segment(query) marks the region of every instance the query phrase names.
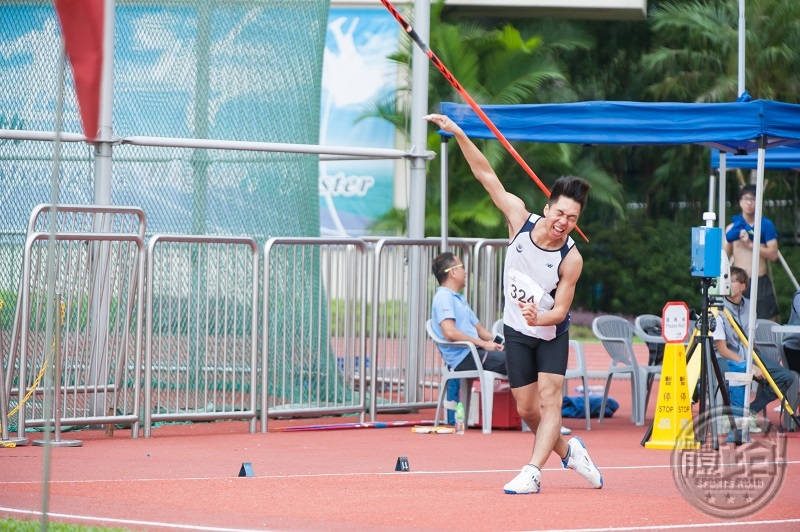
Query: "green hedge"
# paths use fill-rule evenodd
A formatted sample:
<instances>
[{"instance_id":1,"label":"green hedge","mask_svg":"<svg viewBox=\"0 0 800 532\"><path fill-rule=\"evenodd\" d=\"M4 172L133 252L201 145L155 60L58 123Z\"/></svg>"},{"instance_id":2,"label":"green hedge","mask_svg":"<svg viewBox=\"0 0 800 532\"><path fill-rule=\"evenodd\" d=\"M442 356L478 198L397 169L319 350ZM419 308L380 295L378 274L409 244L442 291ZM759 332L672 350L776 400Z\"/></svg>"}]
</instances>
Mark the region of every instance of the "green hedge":
<instances>
[{"instance_id":1,"label":"green hedge","mask_svg":"<svg viewBox=\"0 0 800 532\"><path fill-rule=\"evenodd\" d=\"M605 313L622 314L632 316L647 313L660 315L665 304L670 301L683 301L699 311L701 303L701 279L691 276L691 227L703 225L661 219L624 221L607 224L596 223L583 228L591 242L578 242L584 261L584 269L577 287L573 308ZM786 323L795 288L780 263L774 263L772 268L780 312L780 320ZM783 246L779 241L780 251L791 268L800 265L800 249L787 243Z\"/></svg>"}]
</instances>

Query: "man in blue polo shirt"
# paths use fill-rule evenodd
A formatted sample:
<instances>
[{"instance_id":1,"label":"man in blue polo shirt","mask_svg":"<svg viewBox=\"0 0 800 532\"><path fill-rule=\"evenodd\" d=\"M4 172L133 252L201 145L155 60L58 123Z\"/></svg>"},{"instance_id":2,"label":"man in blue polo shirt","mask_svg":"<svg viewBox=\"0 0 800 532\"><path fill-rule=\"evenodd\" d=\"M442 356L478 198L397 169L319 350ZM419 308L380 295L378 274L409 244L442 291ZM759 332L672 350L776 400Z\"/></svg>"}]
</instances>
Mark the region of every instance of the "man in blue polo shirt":
<instances>
[{"instance_id":1,"label":"man in blue polo shirt","mask_svg":"<svg viewBox=\"0 0 800 532\"><path fill-rule=\"evenodd\" d=\"M432 271L440 285L433 299L432 306L432 326L434 333L449 341L469 341L475 344L485 370L506 374L505 353L501 344L495 341L495 336L482 325L461 292L466 284L466 273L460 259L448 251L435 257L432 266ZM448 367L460 371L477 369L467 347L463 346L440 346L439 349Z\"/></svg>"}]
</instances>

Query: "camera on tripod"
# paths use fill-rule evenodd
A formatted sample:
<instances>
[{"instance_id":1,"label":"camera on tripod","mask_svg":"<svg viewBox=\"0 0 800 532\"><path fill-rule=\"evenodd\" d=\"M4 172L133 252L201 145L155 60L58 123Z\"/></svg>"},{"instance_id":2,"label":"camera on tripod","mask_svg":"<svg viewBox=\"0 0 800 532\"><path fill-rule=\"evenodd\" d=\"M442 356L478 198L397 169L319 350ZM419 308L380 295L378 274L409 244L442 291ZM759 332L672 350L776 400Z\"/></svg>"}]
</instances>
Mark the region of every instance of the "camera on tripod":
<instances>
[{"instance_id":1,"label":"camera on tripod","mask_svg":"<svg viewBox=\"0 0 800 532\"><path fill-rule=\"evenodd\" d=\"M692 239L691 276L707 279L710 296L724 296L730 294L730 265L727 257L722 251L722 228L712 226L717 216L712 212L706 212L702 215L707 225L692 228Z\"/></svg>"}]
</instances>

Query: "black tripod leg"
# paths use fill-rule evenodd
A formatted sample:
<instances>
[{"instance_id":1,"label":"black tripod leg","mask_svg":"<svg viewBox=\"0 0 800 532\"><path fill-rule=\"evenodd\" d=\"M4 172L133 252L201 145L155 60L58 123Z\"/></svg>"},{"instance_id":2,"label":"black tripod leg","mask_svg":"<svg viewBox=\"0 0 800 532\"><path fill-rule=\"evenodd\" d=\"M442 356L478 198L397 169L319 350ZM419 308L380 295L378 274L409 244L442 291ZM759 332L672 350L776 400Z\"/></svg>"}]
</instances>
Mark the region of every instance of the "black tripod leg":
<instances>
[{"instance_id":1,"label":"black tripod leg","mask_svg":"<svg viewBox=\"0 0 800 532\"><path fill-rule=\"evenodd\" d=\"M736 424L731 405L730 395L716 357L713 350L713 346L710 346L709 351L710 355L709 358L717 380L719 390L722 397L723 405L723 412L728 418L734 437L734 442L736 446L741 445L741 433ZM714 448L717 449L718 443L715 437ZM709 337L708 342L711 343L711 338Z\"/></svg>"}]
</instances>

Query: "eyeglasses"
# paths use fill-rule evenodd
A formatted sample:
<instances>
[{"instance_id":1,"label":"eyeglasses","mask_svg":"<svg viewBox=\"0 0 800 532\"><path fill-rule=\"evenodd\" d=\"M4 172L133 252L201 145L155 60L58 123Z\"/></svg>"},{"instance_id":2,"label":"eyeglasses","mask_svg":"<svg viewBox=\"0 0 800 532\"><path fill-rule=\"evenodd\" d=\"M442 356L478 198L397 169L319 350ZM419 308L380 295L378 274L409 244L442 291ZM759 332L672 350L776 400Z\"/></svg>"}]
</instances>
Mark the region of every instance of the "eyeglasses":
<instances>
[{"instance_id":1,"label":"eyeglasses","mask_svg":"<svg viewBox=\"0 0 800 532\"><path fill-rule=\"evenodd\" d=\"M453 266L444 270L444 274L445 273L451 272L450 271L460 267L463 267L463 263L461 263Z\"/></svg>"},{"instance_id":2,"label":"eyeglasses","mask_svg":"<svg viewBox=\"0 0 800 532\"><path fill-rule=\"evenodd\" d=\"M751 196L744 196L739 200L745 203L754 203L755 201L755 197Z\"/></svg>"}]
</instances>

